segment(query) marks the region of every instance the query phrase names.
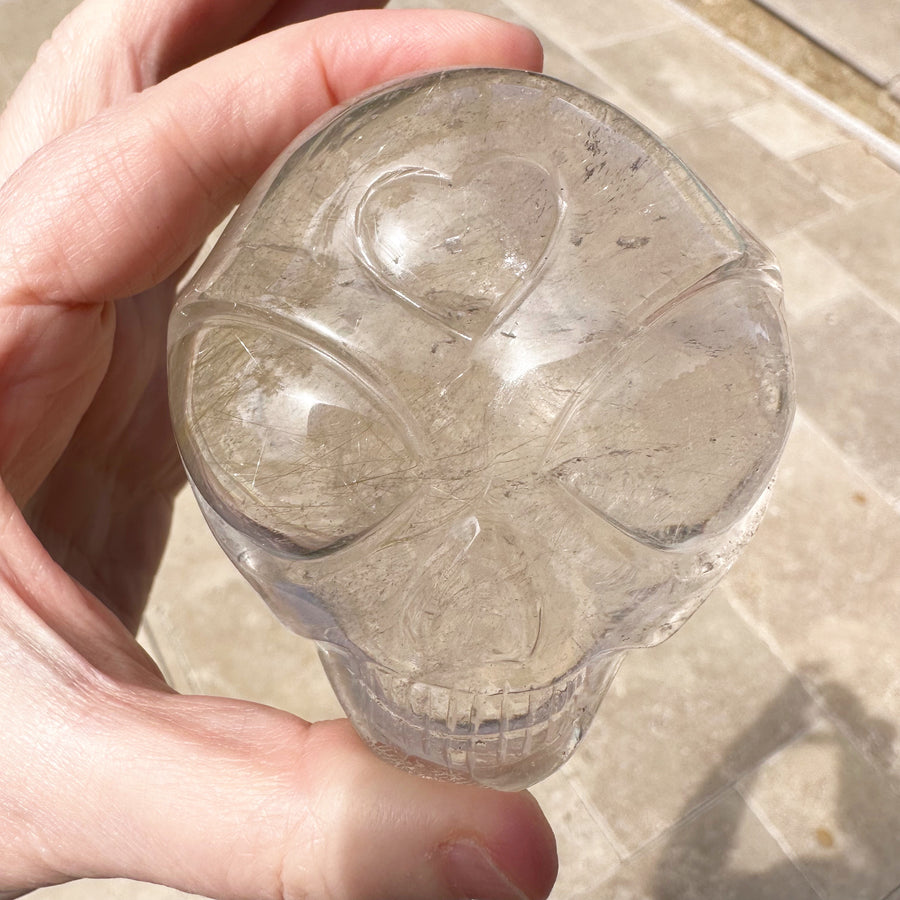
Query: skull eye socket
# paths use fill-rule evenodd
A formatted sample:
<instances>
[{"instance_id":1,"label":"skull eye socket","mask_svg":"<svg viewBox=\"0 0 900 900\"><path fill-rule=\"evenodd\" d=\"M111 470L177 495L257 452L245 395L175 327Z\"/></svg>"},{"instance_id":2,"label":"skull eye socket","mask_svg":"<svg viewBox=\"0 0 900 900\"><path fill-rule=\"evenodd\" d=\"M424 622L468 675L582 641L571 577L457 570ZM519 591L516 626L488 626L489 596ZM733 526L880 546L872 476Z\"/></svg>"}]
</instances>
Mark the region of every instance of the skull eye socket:
<instances>
[{"instance_id":1,"label":"skull eye socket","mask_svg":"<svg viewBox=\"0 0 900 900\"><path fill-rule=\"evenodd\" d=\"M287 539L304 555L316 555L342 547L389 517L415 491L415 457L402 436L402 424L364 383L322 350L286 334L245 324L208 324L196 334L194 352L198 361L189 386L188 411L203 468L202 481L223 499L225 509L277 536L280 545Z\"/></svg>"},{"instance_id":2,"label":"skull eye socket","mask_svg":"<svg viewBox=\"0 0 900 900\"><path fill-rule=\"evenodd\" d=\"M545 462L550 475L579 500L626 533L651 546L670 549L694 537L722 534L751 507L769 482L793 413L784 330L769 292L775 289L753 275L715 283L677 304L671 311L638 333L618 354L608 380L597 380L566 410Z\"/></svg>"}]
</instances>

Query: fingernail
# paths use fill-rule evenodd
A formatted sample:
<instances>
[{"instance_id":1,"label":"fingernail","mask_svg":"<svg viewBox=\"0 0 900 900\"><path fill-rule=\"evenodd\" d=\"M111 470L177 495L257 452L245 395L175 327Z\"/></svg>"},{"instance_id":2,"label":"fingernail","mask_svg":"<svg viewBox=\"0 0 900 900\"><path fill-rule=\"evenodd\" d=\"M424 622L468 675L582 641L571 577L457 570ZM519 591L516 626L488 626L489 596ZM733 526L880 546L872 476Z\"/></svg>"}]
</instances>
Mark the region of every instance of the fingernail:
<instances>
[{"instance_id":1,"label":"fingernail","mask_svg":"<svg viewBox=\"0 0 900 900\"><path fill-rule=\"evenodd\" d=\"M446 881L456 897L472 900L530 900L497 866L486 850L473 841L460 841L443 848L442 852Z\"/></svg>"}]
</instances>

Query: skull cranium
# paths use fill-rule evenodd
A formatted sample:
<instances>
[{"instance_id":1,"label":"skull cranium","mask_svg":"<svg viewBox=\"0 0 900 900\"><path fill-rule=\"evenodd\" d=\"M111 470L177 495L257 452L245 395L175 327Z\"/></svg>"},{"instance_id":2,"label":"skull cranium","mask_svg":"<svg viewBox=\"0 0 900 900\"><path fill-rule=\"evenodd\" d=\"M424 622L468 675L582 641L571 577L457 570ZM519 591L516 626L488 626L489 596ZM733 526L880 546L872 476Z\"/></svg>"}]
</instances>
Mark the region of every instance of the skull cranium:
<instances>
[{"instance_id":1,"label":"skull cranium","mask_svg":"<svg viewBox=\"0 0 900 900\"><path fill-rule=\"evenodd\" d=\"M170 371L173 417L186 468L209 523L226 552L287 625L320 643L325 668L357 729L383 754L412 767L416 759L453 776L511 789L529 785L559 766L583 735L625 650L659 642L687 618L727 570L758 524L793 415L792 376L777 271L768 252L739 226L675 156L625 114L569 85L533 73L462 69L411 78L335 112L296 141L251 193L172 313Z\"/></svg>"}]
</instances>

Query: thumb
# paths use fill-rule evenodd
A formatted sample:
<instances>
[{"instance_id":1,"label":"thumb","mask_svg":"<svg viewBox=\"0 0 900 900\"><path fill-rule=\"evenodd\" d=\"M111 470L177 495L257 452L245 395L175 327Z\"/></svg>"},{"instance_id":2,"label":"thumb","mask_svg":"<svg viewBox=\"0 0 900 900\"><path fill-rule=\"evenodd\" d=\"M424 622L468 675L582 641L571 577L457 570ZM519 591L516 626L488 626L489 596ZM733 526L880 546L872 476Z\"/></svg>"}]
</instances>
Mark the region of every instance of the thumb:
<instances>
[{"instance_id":1,"label":"thumb","mask_svg":"<svg viewBox=\"0 0 900 900\"><path fill-rule=\"evenodd\" d=\"M92 808L82 808L82 829L68 829L73 856L68 862L70 875L117 876L163 883L181 890L221 898L234 897L423 900L545 898L556 875L555 843L548 825L531 795L502 793L475 786L438 783L407 774L374 757L344 719L310 725L290 715L244 702L156 693L149 700L110 704L94 734L106 751L102 772L91 766L70 784L91 784Z\"/></svg>"},{"instance_id":2,"label":"thumb","mask_svg":"<svg viewBox=\"0 0 900 900\"><path fill-rule=\"evenodd\" d=\"M549 894L556 871L555 839L531 796L431 781L402 772L372 755L346 720L310 724L287 713L243 701L174 694L119 620L45 555L6 492L0 493L0 719L4 724L0 789L0 900L8 900L25 890L84 877L122 877L158 883L223 900L253 897L262 900L458 900L539 900Z\"/></svg>"}]
</instances>

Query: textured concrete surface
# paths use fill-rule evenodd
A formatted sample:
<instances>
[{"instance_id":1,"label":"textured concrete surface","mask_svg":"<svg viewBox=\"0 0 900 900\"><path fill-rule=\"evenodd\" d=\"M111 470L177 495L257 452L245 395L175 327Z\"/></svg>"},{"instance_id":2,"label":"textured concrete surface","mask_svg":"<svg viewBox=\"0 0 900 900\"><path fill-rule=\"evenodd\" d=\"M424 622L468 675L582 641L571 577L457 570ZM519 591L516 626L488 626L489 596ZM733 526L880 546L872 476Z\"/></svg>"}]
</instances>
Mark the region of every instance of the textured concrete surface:
<instances>
[{"instance_id":1,"label":"textured concrete surface","mask_svg":"<svg viewBox=\"0 0 900 900\"><path fill-rule=\"evenodd\" d=\"M562 869L554 900L894 900L900 899L900 553L900 253L900 149L757 59L676 2L668 0L464 0L460 5L526 22L541 32L547 47L547 70L606 97L660 133L726 203L777 252L785 277L787 313L795 351L800 410L768 515L745 556L697 615L665 645L629 656L585 742L570 764L534 789L558 832ZM282 629L219 553L189 495L183 495L168 556L157 581L142 636L178 689L248 697L313 718L339 714L311 647ZM70 2L0 1L0 91L10 91L45 34ZM44 900L175 898L166 888L114 881L83 882L42 891ZM838 5L816 2L792 4L814 12ZM896 3L857 4L889 13Z\"/></svg>"}]
</instances>

